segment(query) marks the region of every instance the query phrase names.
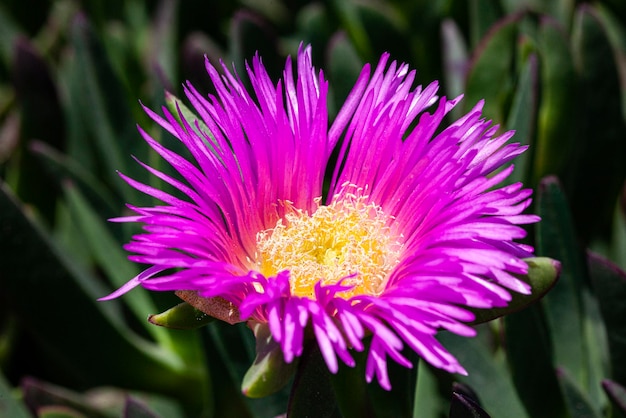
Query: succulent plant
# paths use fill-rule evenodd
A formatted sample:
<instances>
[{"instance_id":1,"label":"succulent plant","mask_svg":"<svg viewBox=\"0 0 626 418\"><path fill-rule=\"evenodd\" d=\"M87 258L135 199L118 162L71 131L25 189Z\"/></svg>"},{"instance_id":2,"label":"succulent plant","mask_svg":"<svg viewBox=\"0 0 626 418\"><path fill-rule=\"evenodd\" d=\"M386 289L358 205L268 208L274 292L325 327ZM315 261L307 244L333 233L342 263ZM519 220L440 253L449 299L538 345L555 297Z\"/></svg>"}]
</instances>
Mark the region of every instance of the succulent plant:
<instances>
[{"instance_id":1,"label":"succulent plant","mask_svg":"<svg viewBox=\"0 0 626 418\"><path fill-rule=\"evenodd\" d=\"M36 6L10 1L0 4L0 417L81 417L231 417L315 416L320 417L626 417L626 19L626 5L623 1L455 0L441 1L325 0L316 2L247 0L227 2L119 0L91 2L56 0ZM106 222L125 213L126 201L142 207L156 204L154 199L127 186L118 176L118 171L153 187L169 189L132 161L131 155L168 174L174 171L140 140L136 123L159 141L169 140L143 112L141 103L154 110L164 105L188 114L180 82L187 79L203 93L213 92L204 70L204 56L242 69L257 51L273 81L280 78L286 55L295 55L300 44L312 44L312 64L324 70L330 86L328 107L333 120L366 62L374 65L384 52L418 70L416 81L424 85L440 79L442 92L451 99L465 92L464 101L448 115L454 121L484 98L483 114L506 130L516 130L515 139L530 148L515 160L516 169L508 180L534 188L533 212L543 219L529 229L525 242L536 247L527 279L540 301L529 306L526 300L504 311L478 312L475 339L440 331L437 338L466 368L468 376L452 375L432 367L409 350L402 352L417 366L410 369L389 363L392 391L364 382L366 354L354 353L356 368L341 366L336 374L330 374L316 345L308 346L300 362L288 365L272 356L276 349L263 329L217 321L173 294L136 290L113 302L96 301L141 272L121 247L138 231L135 225ZM547 257L561 262L560 278L554 283L556 272ZM245 393L267 395L256 399L242 394L242 381ZM184 156L187 151L181 145L172 150Z\"/></svg>"}]
</instances>

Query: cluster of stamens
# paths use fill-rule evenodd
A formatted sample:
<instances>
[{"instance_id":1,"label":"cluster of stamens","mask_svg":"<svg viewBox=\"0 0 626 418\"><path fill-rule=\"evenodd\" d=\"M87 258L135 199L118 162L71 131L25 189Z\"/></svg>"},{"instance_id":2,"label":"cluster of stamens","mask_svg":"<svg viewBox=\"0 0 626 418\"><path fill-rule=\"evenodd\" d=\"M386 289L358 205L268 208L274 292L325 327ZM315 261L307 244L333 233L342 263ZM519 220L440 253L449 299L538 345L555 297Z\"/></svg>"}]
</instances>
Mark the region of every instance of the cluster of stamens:
<instances>
[{"instance_id":1,"label":"cluster of stamens","mask_svg":"<svg viewBox=\"0 0 626 418\"><path fill-rule=\"evenodd\" d=\"M399 236L393 233L389 225L392 218L384 214L381 207L368 201L368 196L347 193L337 197L327 206L320 205L320 199L316 199L317 209L310 215L287 204L287 212L283 219L279 219L275 227L257 234L257 267L267 278L285 270L289 270L292 295L314 297L314 287L317 282L327 285L336 283L344 278L342 284L352 286L351 290L342 292L341 296L346 298L360 294L377 295L381 293L392 269L398 264L402 247Z\"/></svg>"}]
</instances>

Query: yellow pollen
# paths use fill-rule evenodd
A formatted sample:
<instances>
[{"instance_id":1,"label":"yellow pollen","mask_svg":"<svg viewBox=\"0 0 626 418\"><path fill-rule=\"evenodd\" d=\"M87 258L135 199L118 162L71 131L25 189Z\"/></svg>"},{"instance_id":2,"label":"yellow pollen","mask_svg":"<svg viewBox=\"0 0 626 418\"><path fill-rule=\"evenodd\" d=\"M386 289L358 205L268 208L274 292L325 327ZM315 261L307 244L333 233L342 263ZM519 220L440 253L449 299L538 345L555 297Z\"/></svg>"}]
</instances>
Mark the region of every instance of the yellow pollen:
<instances>
[{"instance_id":1,"label":"yellow pollen","mask_svg":"<svg viewBox=\"0 0 626 418\"><path fill-rule=\"evenodd\" d=\"M318 207L312 215L289 206L284 219L279 220L274 228L257 233L257 268L267 277L273 276L282 271L289 270L292 295L307 296L314 299L314 285L320 281L326 285L333 284L344 278L343 284L355 286L350 290L339 294L345 298L361 294L377 295L381 293L390 272L398 263L402 246L397 235L393 233L388 225L391 218L384 214L381 207L373 203L367 203L367 196L357 196L353 194L348 194L326 206L319 206L320 198L316 200Z\"/></svg>"}]
</instances>

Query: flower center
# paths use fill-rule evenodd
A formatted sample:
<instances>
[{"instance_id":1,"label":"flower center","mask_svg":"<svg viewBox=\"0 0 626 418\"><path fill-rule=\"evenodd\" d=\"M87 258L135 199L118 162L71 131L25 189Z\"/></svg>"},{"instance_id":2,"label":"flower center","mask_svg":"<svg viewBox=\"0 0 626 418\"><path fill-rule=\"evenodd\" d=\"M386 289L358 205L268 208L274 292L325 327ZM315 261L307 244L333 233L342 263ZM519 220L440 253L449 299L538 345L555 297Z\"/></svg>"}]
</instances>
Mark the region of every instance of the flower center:
<instances>
[{"instance_id":1,"label":"flower center","mask_svg":"<svg viewBox=\"0 0 626 418\"><path fill-rule=\"evenodd\" d=\"M354 286L352 289L341 293L342 297L348 298L354 295L363 294L377 295L381 293L391 270L398 264L402 245L388 225L391 218L384 214L381 207L375 204L366 202L367 196L358 196L351 194L326 206L320 206L317 198L318 207L311 216L298 209L290 207L284 219L279 220L274 228L260 232L257 236L257 252L258 268L267 277L273 276L284 270L289 270L291 291L292 295L314 298L314 286L319 281L326 285L333 284L345 278L342 284Z\"/></svg>"}]
</instances>

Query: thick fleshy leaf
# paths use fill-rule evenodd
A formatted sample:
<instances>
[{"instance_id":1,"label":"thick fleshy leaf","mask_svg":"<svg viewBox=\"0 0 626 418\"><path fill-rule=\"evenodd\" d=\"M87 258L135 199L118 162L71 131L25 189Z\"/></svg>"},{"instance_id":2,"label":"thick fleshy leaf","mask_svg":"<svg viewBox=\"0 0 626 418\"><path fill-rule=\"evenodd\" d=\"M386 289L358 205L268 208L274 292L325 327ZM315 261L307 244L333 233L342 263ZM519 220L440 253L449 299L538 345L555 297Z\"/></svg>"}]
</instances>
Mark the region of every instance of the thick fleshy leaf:
<instances>
[{"instance_id":1,"label":"thick fleshy leaf","mask_svg":"<svg viewBox=\"0 0 626 418\"><path fill-rule=\"evenodd\" d=\"M147 405L135 398L130 395L126 400L123 413L122 418L159 418L160 416L150 409Z\"/></svg>"},{"instance_id":2,"label":"thick fleshy leaf","mask_svg":"<svg viewBox=\"0 0 626 418\"><path fill-rule=\"evenodd\" d=\"M464 92L465 77L469 54L461 30L453 20L449 19L443 22L441 28L442 49L444 77L443 76L444 87L447 97L457 97ZM456 107L451 110L453 117L458 118L462 116L462 108Z\"/></svg>"},{"instance_id":3,"label":"thick fleshy leaf","mask_svg":"<svg viewBox=\"0 0 626 418\"><path fill-rule=\"evenodd\" d=\"M159 1L157 9L152 24L151 24L147 57L150 61L150 74L155 81L155 94L160 94L163 88L170 90L172 89L174 81L179 79L177 75L176 64L178 51L176 50L178 41L176 38L178 33L178 21L177 17L179 2L175 1Z\"/></svg>"},{"instance_id":4,"label":"thick fleshy leaf","mask_svg":"<svg viewBox=\"0 0 626 418\"><path fill-rule=\"evenodd\" d=\"M530 417L537 418L565 418L567 413L562 394L554 371L553 348L545 316L541 305L535 305L527 309L509 316L505 317L505 336L507 348L507 358L510 366L511 374L517 393Z\"/></svg>"},{"instance_id":5,"label":"thick fleshy leaf","mask_svg":"<svg viewBox=\"0 0 626 418\"><path fill-rule=\"evenodd\" d=\"M344 364L340 364L338 372L330 377L339 409L343 418L373 418L377 416L369 396L368 391L369 386L365 379L365 367L367 359L367 353L363 352L353 352L352 354L356 363L355 367L349 367Z\"/></svg>"},{"instance_id":6,"label":"thick fleshy leaf","mask_svg":"<svg viewBox=\"0 0 626 418\"><path fill-rule=\"evenodd\" d=\"M610 259L616 263L622 270L626 270L626 191L626 187L624 187L616 205L613 218L612 234L610 244L607 250Z\"/></svg>"},{"instance_id":7,"label":"thick fleshy leaf","mask_svg":"<svg viewBox=\"0 0 626 418\"><path fill-rule=\"evenodd\" d=\"M109 416L118 417L122 417L128 400L131 399L137 404L141 405L143 410L148 410L157 415L166 418L182 418L186 416L180 404L168 397L152 393L142 392L114 387L106 386L108 387L97 387L84 392L83 397L89 405L95 405ZM197 414L205 417L205 415L210 416L210 410L203 410ZM188 414L192 413L189 410Z\"/></svg>"},{"instance_id":8,"label":"thick fleshy leaf","mask_svg":"<svg viewBox=\"0 0 626 418\"><path fill-rule=\"evenodd\" d=\"M542 298L557 282L560 271L560 262L546 257L534 257L536 258L524 259L528 266L528 274L524 276L516 276L521 280L527 283L531 286L532 291L530 295L525 295L516 293L512 293L512 299L507 306L503 308L485 309L472 309L476 317L473 323L477 324L489 321L494 319L523 309Z\"/></svg>"},{"instance_id":9,"label":"thick fleshy leaf","mask_svg":"<svg viewBox=\"0 0 626 418\"><path fill-rule=\"evenodd\" d=\"M593 6L597 12L596 17L600 22L605 31L609 41L612 47L619 73L620 81L621 101L622 115L625 122L626 120L626 28L621 20L617 16L612 13L610 9L601 3L598 3Z\"/></svg>"},{"instance_id":10,"label":"thick fleshy leaf","mask_svg":"<svg viewBox=\"0 0 626 418\"><path fill-rule=\"evenodd\" d=\"M507 129L515 130L515 141L525 145L530 145L535 134L537 114L537 108L539 99L538 76L539 67L538 58L535 53L531 53L527 58L521 70L521 71L506 124ZM519 182L523 182L530 179L532 152L532 148L514 159L515 169L506 181L512 183Z\"/></svg>"},{"instance_id":11,"label":"thick fleshy leaf","mask_svg":"<svg viewBox=\"0 0 626 418\"><path fill-rule=\"evenodd\" d=\"M371 384L367 387L373 410L374 416L411 417L415 407L413 402L415 393L418 373L416 366L420 359L414 351L407 349L402 353L414 367L408 368L400 365L394 362L389 362L387 366L392 389L391 392L382 388L377 384Z\"/></svg>"},{"instance_id":12,"label":"thick fleshy leaf","mask_svg":"<svg viewBox=\"0 0 626 418\"><path fill-rule=\"evenodd\" d=\"M3 4L0 7L0 58L5 66L8 67L12 57L15 40L20 36L21 30L15 20L10 14Z\"/></svg>"},{"instance_id":13,"label":"thick fleshy leaf","mask_svg":"<svg viewBox=\"0 0 626 418\"><path fill-rule=\"evenodd\" d=\"M558 369L557 374L558 380L562 389L568 412L571 418L600 418L601 416L600 412L595 410L591 404L587 395L583 392L580 389L564 369Z\"/></svg>"},{"instance_id":14,"label":"thick fleshy leaf","mask_svg":"<svg viewBox=\"0 0 626 418\"><path fill-rule=\"evenodd\" d=\"M305 351L301 357L292 388L287 411L287 418L297 418L309 416L319 418L340 418L341 416L339 408L330 383L330 372L316 343L310 343L305 349Z\"/></svg>"},{"instance_id":15,"label":"thick fleshy leaf","mask_svg":"<svg viewBox=\"0 0 626 418\"><path fill-rule=\"evenodd\" d=\"M136 276L139 272L137 266L128 260L119 242L114 238L102 219L98 217L78 188L66 182L64 189L71 215L74 222L78 225L82 235L83 245L87 246L95 260L105 273L115 288L121 287L131 278ZM145 319L147 314L158 309L151 299L149 292L137 291L124 296L123 300L135 315L139 323L145 326L146 330L159 345L179 355L181 360L193 368L197 368L201 360L201 349L198 336L193 333L173 333L166 329L152 326Z\"/></svg>"},{"instance_id":16,"label":"thick fleshy leaf","mask_svg":"<svg viewBox=\"0 0 626 418\"><path fill-rule=\"evenodd\" d=\"M210 131L202 119L197 115L181 100L173 94L169 92L165 92L165 102L168 109L176 118L180 124L183 119L189 123L199 136L200 135L205 134L210 135ZM195 126L197 122L198 127Z\"/></svg>"},{"instance_id":17,"label":"thick fleshy leaf","mask_svg":"<svg viewBox=\"0 0 626 418\"><path fill-rule=\"evenodd\" d=\"M457 384L459 383L453 385L453 389L452 391L449 418L490 418L490 416L487 412L483 410L478 400L472 390L467 385Z\"/></svg>"},{"instance_id":18,"label":"thick fleshy leaf","mask_svg":"<svg viewBox=\"0 0 626 418\"><path fill-rule=\"evenodd\" d=\"M578 248L576 236L567 201L557 179L552 176L541 181L537 198L537 213L543 219L536 227L537 253L559 260L562 268L560 279L555 287L546 295L543 302L554 353L554 364L564 367L569 371L576 382L586 389L589 382L585 381L589 371L586 342L584 338L582 291L586 278L586 270L582 251Z\"/></svg>"},{"instance_id":19,"label":"thick fleshy leaf","mask_svg":"<svg viewBox=\"0 0 626 418\"><path fill-rule=\"evenodd\" d=\"M623 386L609 379L602 380L602 386L606 393L617 410L615 414L619 416L619 412L622 416L626 416L626 388Z\"/></svg>"},{"instance_id":20,"label":"thick fleshy leaf","mask_svg":"<svg viewBox=\"0 0 626 418\"><path fill-rule=\"evenodd\" d=\"M350 39L343 33L341 32L334 35L329 44L327 53L329 77L332 82L332 93L334 97L334 114L339 110L350 92L361 71L363 63Z\"/></svg>"},{"instance_id":21,"label":"thick fleshy leaf","mask_svg":"<svg viewBox=\"0 0 626 418\"><path fill-rule=\"evenodd\" d=\"M568 26L570 22L575 2L574 0L553 0L549 1L537 0L502 0L501 2L502 6L506 13L513 13L524 10L525 11L529 10L539 14L545 14L557 19L564 27Z\"/></svg>"},{"instance_id":22,"label":"thick fleshy leaf","mask_svg":"<svg viewBox=\"0 0 626 418\"><path fill-rule=\"evenodd\" d=\"M136 276L139 272L137 266L128 260L122 248L102 219L96 214L78 188L69 183L65 183L64 189L71 215L73 220L78 226L82 236L82 245L86 245L98 265L106 274L114 288L118 288L125 284L129 279ZM123 300L134 314L140 324L145 326L146 330L161 347L178 354L181 360L193 369L197 368L202 361L202 350L198 335L194 333L174 333L164 328L151 326L145 319L148 313L158 311L148 292L138 291L125 295ZM107 294L103 293L100 297Z\"/></svg>"},{"instance_id":23,"label":"thick fleshy leaf","mask_svg":"<svg viewBox=\"0 0 626 418\"><path fill-rule=\"evenodd\" d=\"M571 159L571 153L573 149L572 139L575 132L572 119L577 101L575 85L575 71L572 57L568 42L561 28L552 20L546 18L541 20L537 35L540 64L541 99L538 111L536 142L534 146L533 184L548 174L562 175Z\"/></svg>"},{"instance_id":24,"label":"thick fleshy leaf","mask_svg":"<svg viewBox=\"0 0 626 418\"><path fill-rule=\"evenodd\" d=\"M335 29L327 8L323 3L317 2L307 2L298 11L295 17L296 37L293 41L292 49L296 48L303 39L313 45L327 45ZM315 63L321 63L325 61L326 51L322 48L316 48L312 50L312 61ZM326 69L329 66L325 65Z\"/></svg>"},{"instance_id":25,"label":"thick fleshy leaf","mask_svg":"<svg viewBox=\"0 0 626 418\"><path fill-rule=\"evenodd\" d=\"M3 184L0 188L0 252L3 256L3 271L0 289L20 322L42 347L44 356L50 367L75 382L94 382L124 385L176 394L194 403L194 398L201 399L198 392L201 388L197 374L186 370L181 360L172 354L136 336L125 325L117 303L99 303L95 300L107 292L98 281L64 256L41 229L30 220L7 188ZM116 352L116 356L98 356L98 361L94 361L94 354L103 351ZM98 329L86 339L79 329Z\"/></svg>"},{"instance_id":26,"label":"thick fleshy leaf","mask_svg":"<svg viewBox=\"0 0 626 418\"><path fill-rule=\"evenodd\" d=\"M373 53L373 49L370 38L359 11L357 3L339 0L334 0L330 2L335 12L338 16L342 24L345 29L352 44L354 45L360 56L371 57Z\"/></svg>"},{"instance_id":27,"label":"thick fleshy leaf","mask_svg":"<svg viewBox=\"0 0 626 418\"><path fill-rule=\"evenodd\" d=\"M419 362L417 376L416 390L414 398L414 406L412 418L437 418L442 416L449 411L450 400L445 398L439 391L439 383L433 370L426 362Z\"/></svg>"},{"instance_id":28,"label":"thick fleshy leaf","mask_svg":"<svg viewBox=\"0 0 626 418\"><path fill-rule=\"evenodd\" d=\"M103 174L111 184L118 186L117 191L125 200L139 204L146 201L146 196L129 188L118 178L117 171L123 172L131 177L141 180L147 177L146 172L137 164L129 164L130 160L127 156L132 154L144 160L147 150L142 141L138 140L133 116L119 79L114 73L103 47L85 16L79 14L73 21L71 33L71 40L76 52L76 59L73 63L75 73L70 88L75 88L83 92L75 97L81 109L89 109L80 113L85 129L95 141L95 148L102 158L100 162L104 168Z\"/></svg>"},{"instance_id":29,"label":"thick fleshy leaf","mask_svg":"<svg viewBox=\"0 0 626 418\"><path fill-rule=\"evenodd\" d=\"M575 101L581 105L580 114L586 116L580 120L577 132L577 150L574 175L568 188L571 192L572 212L582 238L586 243L595 238L610 236L610 228L615 199L626 179L626 121L622 118L619 67L605 27L592 6L580 6L576 17L573 36L574 42L573 50L582 82L580 92Z\"/></svg>"},{"instance_id":30,"label":"thick fleshy leaf","mask_svg":"<svg viewBox=\"0 0 626 418\"><path fill-rule=\"evenodd\" d=\"M207 336L205 347L207 363L213 381L220 383L214 385L212 391L215 401L213 416L229 416L247 418L266 416L275 416L285 412L286 399L281 399L277 407L275 399L281 397L277 394L266 397L262 401L245 397L242 393L240 387L244 375L254 360L255 344L252 332L243 324L231 325L221 321L214 321L203 329Z\"/></svg>"},{"instance_id":31,"label":"thick fleshy leaf","mask_svg":"<svg viewBox=\"0 0 626 418\"><path fill-rule=\"evenodd\" d=\"M187 303L183 302L159 314L153 314L148 317L148 321L152 324L168 328L188 330L189 329L195 329L206 325L216 319Z\"/></svg>"},{"instance_id":32,"label":"thick fleshy leaf","mask_svg":"<svg viewBox=\"0 0 626 418\"><path fill-rule=\"evenodd\" d=\"M45 166L53 175L57 183L61 184L66 180L71 180L81 191L87 200L96 208L98 213L102 215L103 218L115 216L118 212L122 202L118 200L110 191L99 179L95 177L93 172L71 157L56 150L45 143L40 141L33 141L30 148L32 152L41 158ZM118 202L120 206L116 206Z\"/></svg>"},{"instance_id":33,"label":"thick fleshy leaf","mask_svg":"<svg viewBox=\"0 0 626 418\"><path fill-rule=\"evenodd\" d=\"M479 326L479 333L477 337L473 338L462 337L448 332L443 332L437 335L438 340L455 356L468 372L468 376L458 376L458 380L467 384L475 390L480 398L485 410L487 410L495 417L520 418L527 418L527 414L516 392L507 369L501 358L494 356L490 353L489 337L492 332L484 326Z\"/></svg>"},{"instance_id":34,"label":"thick fleshy leaf","mask_svg":"<svg viewBox=\"0 0 626 418\"><path fill-rule=\"evenodd\" d=\"M505 104L509 101L512 85L512 74L514 51L514 46L520 15L513 15L497 22L482 39L472 55L465 90L464 106L467 111L480 100L485 100L483 115L497 123L502 124L505 119Z\"/></svg>"},{"instance_id":35,"label":"thick fleshy leaf","mask_svg":"<svg viewBox=\"0 0 626 418\"><path fill-rule=\"evenodd\" d=\"M233 17L231 23L229 42L229 51L235 68L241 69L246 68L244 63L252 58L257 53L263 57L263 64L270 75L271 79L277 79L283 69L277 64L281 61L278 54L278 40L274 32L267 21L260 16L244 9L240 9Z\"/></svg>"},{"instance_id":36,"label":"thick fleshy leaf","mask_svg":"<svg viewBox=\"0 0 626 418\"><path fill-rule=\"evenodd\" d=\"M487 0L468 0L470 24L470 37L472 47L477 47L483 38L483 37L488 36L488 32L491 30L502 15L502 11L498 2Z\"/></svg>"},{"instance_id":37,"label":"thick fleshy leaf","mask_svg":"<svg viewBox=\"0 0 626 418\"><path fill-rule=\"evenodd\" d=\"M409 53L411 49L410 34L413 29L407 17L391 6L390 2L380 1L373 2L351 2L355 7L356 13L362 23L370 47L370 51L374 56L367 55L365 50L360 49L356 41L352 38L361 56L371 62L377 58L376 54L385 51L389 52L394 58L402 62L410 62L412 57ZM426 19L433 29L438 29L438 18L429 15L430 19ZM428 46L434 53L439 46L435 41ZM346 7L347 2L343 1L341 7Z\"/></svg>"},{"instance_id":38,"label":"thick fleshy leaf","mask_svg":"<svg viewBox=\"0 0 626 418\"><path fill-rule=\"evenodd\" d=\"M24 405L16 399L14 397L12 393L12 389L1 373L0 374L0 412L3 416L17 418L30 418L30 414Z\"/></svg>"},{"instance_id":39,"label":"thick fleshy leaf","mask_svg":"<svg viewBox=\"0 0 626 418\"><path fill-rule=\"evenodd\" d=\"M294 375L299 361L295 360L291 363L285 363L284 356L280 344L273 339L267 324L256 323L252 326L256 341L256 357L253 363L246 373L243 379L241 389L243 394L252 398L259 398L267 396L274 393L284 387Z\"/></svg>"},{"instance_id":40,"label":"thick fleshy leaf","mask_svg":"<svg viewBox=\"0 0 626 418\"><path fill-rule=\"evenodd\" d=\"M69 407L52 405L39 408L37 412L37 417L40 418L85 418L87 416Z\"/></svg>"},{"instance_id":41,"label":"thick fleshy leaf","mask_svg":"<svg viewBox=\"0 0 626 418\"><path fill-rule=\"evenodd\" d=\"M101 410L87 403L86 398L76 392L45 382L30 378L25 378L20 385L23 393L24 401L32 411L39 411L43 408L47 408L52 417L54 413L79 414L79 416L87 416L97 418L107 418L108 414Z\"/></svg>"},{"instance_id":42,"label":"thick fleshy leaf","mask_svg":"<svg viewBox=\"0 0 626 418\"><path fill-rule=\"evenodd\" d=\"M131 278L139 274L137 266L128 260L121 246L114 238L104 224L103 220L97 216L77 187L70 183L66 182L63 187L72 218L77 222L83 234L83 244L89 247L94 258L106 273L114 288L121 287ZM144 292L133 292L123 299L154 338L168 345L171 343L168 333L161 329L150 326L143 320L148 312L155 311L156 308L150 299L148 294Z\"/></svg>"},{"instance_id":43,"label":"thick fleshy leaf","mask_svg":"<svg viewBox=\"0 0 626 418\"><path fill-rule=\"evenodd\" d=\"M611 379L621 385L626 385L626 323L624 319L626 315L626 273L611 262L595 254L590 253L588 261L593 290L598 300L601 313L606 327L609 347L611 375Z\"/></svg>"},{"instance_id":44,"label":"thick fleshy leaf","mask_svg":"<svg viewBox=\"0 0 626 418\"><path fill-rule=\"evenodd\" d=\"M37 138L55 147L63 147L65 135L63 120L57 89L50 70L46 61L29 41L23 38L16 40L13 65L14 73L12 78L21 112L21 139L20 143L21 153L17 154L14 169L19 169L19 174L10 175L9 178L16 178L14 189L21 200L35 206L39 211L42 217L51 224L54 219L56 200L60 188L46 175L39 162L28 150L27 145L31 139Z\"/></svg>"}]
</instances>

